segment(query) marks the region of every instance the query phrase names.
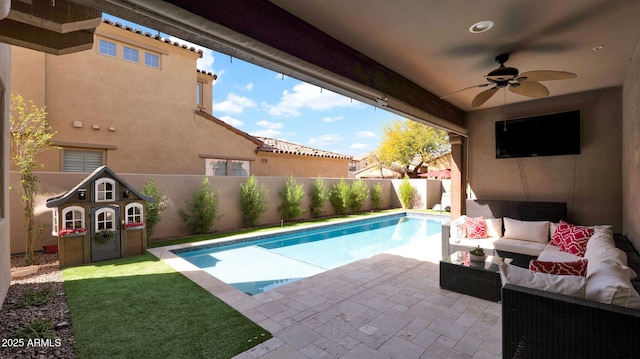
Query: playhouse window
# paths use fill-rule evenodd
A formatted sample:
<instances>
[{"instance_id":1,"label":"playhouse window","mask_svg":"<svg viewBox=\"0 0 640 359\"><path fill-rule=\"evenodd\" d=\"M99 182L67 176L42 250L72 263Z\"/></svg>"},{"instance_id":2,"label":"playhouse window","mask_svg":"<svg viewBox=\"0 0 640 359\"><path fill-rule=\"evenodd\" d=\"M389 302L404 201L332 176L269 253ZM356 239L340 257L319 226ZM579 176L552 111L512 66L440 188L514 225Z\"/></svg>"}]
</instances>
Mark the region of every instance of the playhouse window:
<instances>
[{"instance_id":1,"label":"playhouse window","mask_svg":"<svg viewBox=\"0 0 640 359\"><path fill-rule=\"evenodd\" d=\"M143 212L143 206L139 203L131 203L126 206L126 223L141 223L144 221Z\"/></svg>"},{"instance_id":2,"label":"playhouse window","mask_svg":"<svg viewBox=\"0 0 640 359\"><path fill-rule=\"evenodd\" d=\"M111 201L115 200L115 181L111 179L107 178L101 178L96 181L95 186L95 195L96 201Z\"/></svg>"},{"instance_id":3,"label":"playhouse window","mask_svg":"<svg viewBox=\"0 0 640 359\"><path fill-rule=\"evenodd\" d=\"M110 208L104 208L96 211L95 215L96 231L109 230L115 230L115 211Z\"/></svg>"},{"instance_id":4,"label":"playhouse window","mask_svg":"<svg viewBox=\"0 0 640 359\"><path fill-rule=\"evenodd\" d=\"M74 229L85 228L84 221L84 208L76 206L72 206L64 209L62 213L62 227L68 229ZM57 223L57 217L56 220L54 223ZM54 214L55 218L58 216ZM55 228L57 231L57 225Z\"/></svg>"}]
</instances>

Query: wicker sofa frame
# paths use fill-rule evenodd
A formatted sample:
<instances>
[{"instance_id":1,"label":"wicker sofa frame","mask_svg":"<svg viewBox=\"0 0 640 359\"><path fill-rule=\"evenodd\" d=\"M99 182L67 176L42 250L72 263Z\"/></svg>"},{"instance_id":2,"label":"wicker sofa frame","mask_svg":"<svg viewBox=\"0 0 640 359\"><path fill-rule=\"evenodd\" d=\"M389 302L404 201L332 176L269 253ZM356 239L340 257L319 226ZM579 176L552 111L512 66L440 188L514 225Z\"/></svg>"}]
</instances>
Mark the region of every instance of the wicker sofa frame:
<instances>
[{"instance_id":1,"label":"wicker sofa frame","mask_svg":"<svg viewBox=\"0 0 640 359\"><path fill-rule=\"evenodd\" d=\"M466 200L466 215L471 217L498 218L507 217L520 220L541 221L549 221L558 222L562 219L567 221L567 210L566 203L562 202L509 201L501 200ZM441 228L442 242L442 258L446 258L458 250L469 251L472 247L449 242L450 232L450 223L443 223ZM507 252L488 249L490 255L497 255L504 258L513 258L512 263L522 267L528 267L529 260L537 258L530 256L518 253Z\"/></svg>"},{"instance_id":2,"label":"wicker sofa frame","mask_svg":"<svg viewBox=\"0 0 640 359\"><path fill-rule=\"evenodd\" d=\"M514 285L508 284L502 288L502 342L503 358L640 358L640 310L621 307Z\"/></svg>"}]
</instances>

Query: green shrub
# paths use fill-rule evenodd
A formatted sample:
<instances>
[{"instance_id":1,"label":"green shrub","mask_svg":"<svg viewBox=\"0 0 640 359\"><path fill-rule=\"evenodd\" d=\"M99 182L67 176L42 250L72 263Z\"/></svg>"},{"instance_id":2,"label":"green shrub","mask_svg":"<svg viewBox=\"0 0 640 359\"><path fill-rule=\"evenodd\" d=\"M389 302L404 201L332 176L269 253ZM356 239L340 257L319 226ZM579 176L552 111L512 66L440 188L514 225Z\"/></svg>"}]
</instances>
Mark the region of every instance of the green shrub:
<instances>
[{"instance_id":1,"label":"green shrub","mask_svg":"<svg viewBox=\"0 0 640 359\"><path fill-rule=\"evenodd\" d=\"M412 199L414 195L414 188L412 187L408 177L404 176L406 177L403 179L399 188L399 194L401 203L403 208L411 208Z\"/></svg>"},{"instance_id":2,"label":"green shrub","mask_svg":"<svg viewBox=\"0 0 640 359\"><path fill-rule=\"evenodd\" d=\"M357 179L351 183L349 195L349 209L353 212L357 212L361 210L365 202L369 195L369 190L367 184L361 179Z\"/></svg>"},{"instance_id":3,"label":"green shrub","mask_svg":"<svg viewBox=\"0 0 640 359\"><path fill-rule=\"evenodd\" d=\"M342 178L339 183L332 185L329 192L329 200L335 212L340 215L346 214L349 207L349 202L351 189L349 185Z\"/></svg>"},{"instance_id":4,"label":"green shrub","mask_svg":"<svg viewBox=\"0 0 640 359\"><path fill-rule=\"evenodd\" d=\"M241 187L240 205L243 215L242 217L245 225L253 227L258 225L260 216L266 212L267 206L266 196L267 191L262 184L259 188L256 179L252 174Z\"/></svg>"},{"instance_id":5,"label":"green shrub","mask_svg":"<svg viewBox=\"0 0 640 359\"><path fill-rule=\"evenodd\" d=\"M31 289L27 289L20 300L14 303L9 305L8 307L14 309L19 309L33 307L38 307L48 303L55 295L56 293L50 286L46 286L39 290Z\"/></svg>"},{"instance_id":6,"label":"green shrub","mask_svg":"<svg viewBox=\"0 0 640 359\"><path fill-rule=\"evenodd\" d=\"M286 182L285 186L279 193L282 202L278 209L283 215L283 219L287 220L299 217L305 212L300 206L304 196L304 188L302 184L297 184L293 177L289 177L291 178Z\"/></svg>"},{"instance_id":7,"label":"green shrub","mask_svg":"<svg viewBox=\"0 0 640 359\"><path fill-rule=\"evenodd\" d=\"M382 184L380 183L376 183L371 189L370 193L371 197L371 200L375 209L380 211L382 204Z\"/></svg>"},{"instance_id":8,"label":"green shrub","mask_svg":"<svg viewBox=\"0 0 640 359\"><path fill-rule=\"evenodd\" d=\"M145 226L147 233L147 238L150 239L156 227L160 222L162 218L162 214L168 205L167 197L158 189L152 177L148 181L143 187L142 192L144 195L152 197L155 201L147 203L145 215Z\"/></svg>"},{"instance_id":9,"label":"green shrub","mask_svg":"<svg viewBox=\"0 0 640 359\"><path fill-rule=\"evenodd\" d=\"M213 224L219 217L217 213L218 211L218 199L216 195L210 188L208 178L204 177L202 182L200 188L193 193L193 201L185 201L185 205L186 209L180 209L179 214L189 227L194 234L200 234L209 233Z\"/></svg>"},{"instance_id":10,"label":"green shrub","mask_svg":"<svg viewBox=\"0 0 640 359\"><path fill-rule=\"evenodd\" d=\"M321 216L323 213L324 202L328 199L328 194L329 190L326 185L326 184L322 178L317 178L314 183L311 189L310 194L310 204L309 208L312 216L317 217Z\"/></svg>"},{"instance_id":11,"label":"green shrub","mask_svg":"<svg viewBox=\"0 0 640 359\"><path fill-rule=\"evenodd\" d=\"M29 324L17 332L7 334L7 338L16 339L23 339L27 340L32 339L53 339L56 337L56 333L53 327L53 321L50 319L39 318Z\"/></svg>"}]
</instances>

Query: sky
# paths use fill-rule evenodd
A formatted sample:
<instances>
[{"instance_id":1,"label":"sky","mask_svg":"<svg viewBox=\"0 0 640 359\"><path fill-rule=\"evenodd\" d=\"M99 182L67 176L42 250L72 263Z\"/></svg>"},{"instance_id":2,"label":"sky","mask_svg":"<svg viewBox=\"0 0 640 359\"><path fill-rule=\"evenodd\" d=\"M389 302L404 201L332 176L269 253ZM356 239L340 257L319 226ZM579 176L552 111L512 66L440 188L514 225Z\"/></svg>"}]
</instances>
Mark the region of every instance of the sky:
<instances>
[{"instance_id":1,"label":"sky","mask_svg":"<svg viewBox=\"0 0 640 359\"><path fill-rule=\"evenodd\" d=\"M203 49L204 53L202 58L198 60L197 68L218 75L213 85L213 102L212 115L243 131L252 135L279 139L319 149L351 156L357 156L373 152L380 142L384 125L402 117L392 113L281 74L202 47L177 38L171 37L173 41ZM158 32L104 13L103 18L154 33Z\"/></svg>"}]
</instances>

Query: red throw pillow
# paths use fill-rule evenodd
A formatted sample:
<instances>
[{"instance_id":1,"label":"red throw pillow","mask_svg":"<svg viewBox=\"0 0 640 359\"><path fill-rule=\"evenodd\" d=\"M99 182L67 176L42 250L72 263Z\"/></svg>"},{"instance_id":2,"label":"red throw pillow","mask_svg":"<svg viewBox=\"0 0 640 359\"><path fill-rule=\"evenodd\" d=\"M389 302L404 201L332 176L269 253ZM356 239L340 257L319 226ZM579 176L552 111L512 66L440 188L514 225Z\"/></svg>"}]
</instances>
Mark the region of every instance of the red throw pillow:
<instances>
[{"instance_id":1,"label":"red throw pillow","mask_svg":"<svg viewBox=\"0 0 640 359\"><path fill-rule=\"evenodd\" d=\"M486 227L485 219L481 216L476 218L468 217L465 220L465 225L467 234L467 238L474 239L488 238Z\"/></svg>"},{"instance_id":2,"label":"red throw pillow","mask_svg":"<svg viewBox=\"0 0 640 359\"><path fill-rule=\"evenodd\" d=\"M551 244L554 245L559 246L561 251L568 252L584 258L587 242L594 232L593 228L578 226L567 223L563 221L560 221L552 237Z\"/></svg>"},{"instance_id":3,"label":"red throw pillow","mask_svg":"<svg viewBox=\"0 0 640 359\"><path fill-rule=\"evenodd\" d=\"M545 261L531 260L529 264L529 269L532 271L558 275L563 275L586 276L588 260L584 259L585 260L581 260L570 262L549 262Z\"/></svg>"}]
</instances>

